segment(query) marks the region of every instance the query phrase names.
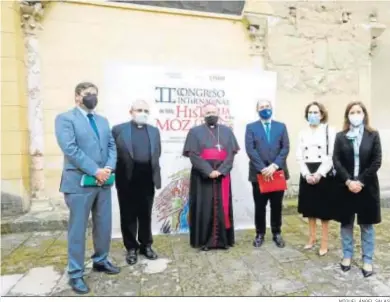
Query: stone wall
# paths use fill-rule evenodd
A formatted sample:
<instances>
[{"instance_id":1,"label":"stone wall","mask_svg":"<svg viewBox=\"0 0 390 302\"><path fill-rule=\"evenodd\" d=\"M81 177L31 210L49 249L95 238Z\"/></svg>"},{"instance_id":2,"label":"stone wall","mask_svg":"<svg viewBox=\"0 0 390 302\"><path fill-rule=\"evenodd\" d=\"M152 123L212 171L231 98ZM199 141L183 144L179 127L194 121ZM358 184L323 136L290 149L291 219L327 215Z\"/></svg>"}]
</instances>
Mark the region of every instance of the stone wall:
<instances>
[{"instance_id":1,"label":"stone wall","mask_svg":"<svg viewBox=\"0 0 390 302\"><path fill-rule=\"evenodd\" d=\"M116 8L113 3L90 5L68 2L54 2L45 15L43 25L44 29L39 34L41 61L44 128L45 158L45 194L51 198L63 198L58 189L63 161L63 157L54 135L54 120L56 115L74 106L74 87L78 82L87 80L96 83L101 89L100 109L105 107L104 102L109 102L109 98L104 97L105 76L104 71L105 65L112 61L143 64L168 65L185 67L235 69L252 67L252 60L249 54L249 44L246 31L239 20L234 20L172 14L134 10L130 8ZM130 100L122 100L130 105Z\"/></svg>"},{"instance_id":2,"label":"stone wall","mask_svg":"<svg viewBox=\"0 0 390 302\"><path fill-rule=\"evenodd\" d=\"M1 1L1 93L1 212L2 216L13 215L27 211L29 208L29 168L28 145L27 104L24 59L24 49L22 32L20 26L21 22L19 12L19 3L12 1Z\"/></svg>"},{"instance_id":3,"label":"stone wall","mask_svg":"<svg viewBox=\"0 0 390 302\"><path fill-rule=\"evenodd\" d=\"M372 59L371 70L371 77L372 87L371 91L372 101L372 123L380 132L383 151L382 166L380 173L380 178L381 182L383 203L390 208L390 117L390 108L389 104L390 98L390 88L389 84L390 74L390 1L384 1L376 4L380 21L386 25L387 27L386 31L381 35L378 42L378 46Z\"/></svg>"},{"instance_id":4,"label":"stone wall","mask_svg":"<svg viewBox=\"0 0 390 302\"><path fill-rule=\"evenodd\" d=\"M304 108L309 101L317 100L325 104L328 109L330 117L330 124L339 130L341 128L345 105L356 98L363 100L371 108L371 92L369 48L371 36L368 30L363 26L367 22L371 7L368 3L334 2L328 2L312 1L295 3L290 2L269 1L273 13L268 19L268 28L265 47L265 59L266 69L277 71L278 75L277 118L287 123L289 129L292 147L288 162L292 172L292 194L296 190L299 174L295 153L297 135L300 129L305 126L304 113ZM290 6L295 8L290 15Z\"/></svg>"}]
</instances>

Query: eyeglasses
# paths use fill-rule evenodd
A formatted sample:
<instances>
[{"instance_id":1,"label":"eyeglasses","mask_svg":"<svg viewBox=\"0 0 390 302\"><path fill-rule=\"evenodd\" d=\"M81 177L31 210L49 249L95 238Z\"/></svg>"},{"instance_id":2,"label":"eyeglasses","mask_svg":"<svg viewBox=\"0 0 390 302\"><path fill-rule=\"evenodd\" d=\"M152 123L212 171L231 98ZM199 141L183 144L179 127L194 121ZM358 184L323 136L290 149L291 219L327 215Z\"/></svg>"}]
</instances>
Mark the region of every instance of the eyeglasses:
<instances>
[{"instance_id":1,"label":"eyeglasses","mask_svg":"<svg viewBox=\"0 0 390 302\"><path fill-rule=\"evenodd\" d=\"M147 109L134 109L135 112L140 113L145 112L143 113L149 114L149 110Z\"/></svg>"}]
</instances>

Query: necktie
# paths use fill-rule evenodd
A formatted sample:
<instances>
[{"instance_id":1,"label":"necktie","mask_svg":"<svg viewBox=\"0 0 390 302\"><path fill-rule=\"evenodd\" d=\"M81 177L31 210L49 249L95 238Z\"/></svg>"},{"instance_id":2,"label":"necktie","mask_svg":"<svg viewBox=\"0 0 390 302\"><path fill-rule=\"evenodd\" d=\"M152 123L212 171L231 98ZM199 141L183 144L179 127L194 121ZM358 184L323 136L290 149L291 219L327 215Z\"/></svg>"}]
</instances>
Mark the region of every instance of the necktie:
<instances>
[{"instance_id":1,"label":"necktie","mask_svg":"<svg viewBox=\"0 0 390 302\"><path fill-rule=\"evenodd\" d=\"M93 114L89 113L90 114L87 114L88 119L91 126L98 138L100 138L98 130Z\"/></svg>"},{"instance_id":2,"label":"necktie","mask_svg":"<svg viewBox=\"0 0 390 302\"><path fill-rule=\"evenodd\" d=\"M266 122L268 123L265 123L265 128L266 136L269 143L270 141L270 123Z\"/></svg>"}]
</instances>

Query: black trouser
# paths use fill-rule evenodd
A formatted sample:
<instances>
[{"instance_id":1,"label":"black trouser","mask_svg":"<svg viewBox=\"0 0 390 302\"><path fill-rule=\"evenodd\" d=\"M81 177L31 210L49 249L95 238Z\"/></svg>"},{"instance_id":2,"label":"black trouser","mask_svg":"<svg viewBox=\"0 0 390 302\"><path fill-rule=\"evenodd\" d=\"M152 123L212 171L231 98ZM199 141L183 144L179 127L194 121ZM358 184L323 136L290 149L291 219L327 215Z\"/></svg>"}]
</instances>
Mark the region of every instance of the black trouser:
<instances>
[{"instance_id":1,"label":"black trouser","mask_svg":"<svg viewBox=\"0 0 390 302\"><path fill-rule=\"evenodd\" d=\"M143 246L150 246L153 242L151 226L152 213L153 203L155 191L152 179L152 170L149 164L135 164L134 167L131 181L128 185L118 189L121 223L121 228L124 245L127 250L134 249L138 249L140 245Z\"/></svg>"},{"instance_id":2,"label":"black trouser","mask_svg":"<svg viewBox=\"0 0 390 302\"><path fill-rule=\"evenodd\" d=\"M264 235L266 232L266 207L269 199L270 200L271 214L271 230L274 235L281 233L282 219L282 200L283 202L284 191L267 193L264 194L260 193L259 186L257 182L252 182L254 203L255 203L255 219L256 235Z\"/></svg>"}]
</instances>

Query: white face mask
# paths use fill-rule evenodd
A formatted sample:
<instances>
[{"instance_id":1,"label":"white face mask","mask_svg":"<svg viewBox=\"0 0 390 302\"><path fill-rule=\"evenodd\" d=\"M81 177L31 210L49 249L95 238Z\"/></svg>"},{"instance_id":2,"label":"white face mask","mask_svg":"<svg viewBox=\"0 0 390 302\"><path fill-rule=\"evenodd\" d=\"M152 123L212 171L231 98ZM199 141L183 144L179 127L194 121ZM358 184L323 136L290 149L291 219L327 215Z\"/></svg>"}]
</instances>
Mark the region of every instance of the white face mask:
<instances>
[{"instance_id":1,"label":"white face mask","mask_svg":"<svg viewBox=\"0 0 390 302\"><path fill-rule=\"evenodd\" d=\"M364 114L351 114L353 115L349 115L349 120L352 126L356 127L360 126L363 122L364 118Z\"/></svg>"},{"instance_id":2,"label":"white face mask","mask_svg":"<svg viewBox=\"0 0 390 302\"><path fill-rule=\"evenodd\" d=\"M148 114L143 112L136 112L133 119L135 123L142 125L147 123L148 118Z\"/></svg>"}]
</instances>

